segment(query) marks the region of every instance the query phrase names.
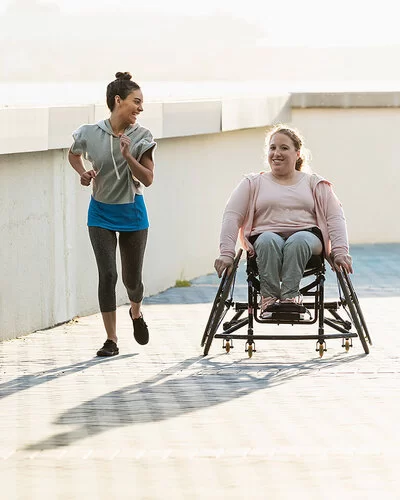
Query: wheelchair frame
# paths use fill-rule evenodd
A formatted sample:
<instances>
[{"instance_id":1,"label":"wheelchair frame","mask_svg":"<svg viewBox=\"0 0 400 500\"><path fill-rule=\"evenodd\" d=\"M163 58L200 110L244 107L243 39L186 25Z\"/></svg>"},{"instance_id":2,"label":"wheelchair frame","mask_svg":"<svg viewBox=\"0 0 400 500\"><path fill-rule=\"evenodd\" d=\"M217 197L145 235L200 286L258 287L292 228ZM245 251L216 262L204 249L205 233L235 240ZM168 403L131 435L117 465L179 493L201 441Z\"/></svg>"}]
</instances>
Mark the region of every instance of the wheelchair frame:
<instances>
[{"instance_id":1,"label":"wheelchair frame","mask_svg":"<svg viewBox=\"0 0 400 500\"><path fill-rule=\"evenodd\" d=\"M245 350L250 358L255 351L255 340L299 340L312 339L316 340L316 350L321 357L327 349L325 339L342 338L342 346L347 352L352 346L352 339L359 337L365 354L369 354L369 345L373 344L356 294L348 274L345 270L336 271L339 293L339 301L324 302L325 263L322 256L313 256L309 262L302 278L315 274L315 279L300 289L300 293L305 297L315 297L312 302L303 302L310 319L301 319L299 312L293 311L273 312L271 318L263 319L258 315L258 298L260 291L260 286L255 258L247 257L248 302L234 302L233 294L237 271L243 250L239 249L232 266L224 271L201 342L201 347L204 347L204 357L208 354L214 337L223 339L223 347L228 353L233 346L233 339L247 340ZM260 323L275 324L309 325L318 323L318 334L294 335L287 334L279 335L254 335L254 322ZM233 318L223 324L223 332L217 333L220 326L227 313L232 307L235 312ZM340 333L325 333L325 324L331 327ZM247 335L233 333L247 325ZM347 315L347 319L343 319L339 312L341 308ZM350 332L354 325L356 332ZM326 317L326 312L330 313L330 317ZM246 310L248 314L242 318Z\"/></svg>"}]
</instances>

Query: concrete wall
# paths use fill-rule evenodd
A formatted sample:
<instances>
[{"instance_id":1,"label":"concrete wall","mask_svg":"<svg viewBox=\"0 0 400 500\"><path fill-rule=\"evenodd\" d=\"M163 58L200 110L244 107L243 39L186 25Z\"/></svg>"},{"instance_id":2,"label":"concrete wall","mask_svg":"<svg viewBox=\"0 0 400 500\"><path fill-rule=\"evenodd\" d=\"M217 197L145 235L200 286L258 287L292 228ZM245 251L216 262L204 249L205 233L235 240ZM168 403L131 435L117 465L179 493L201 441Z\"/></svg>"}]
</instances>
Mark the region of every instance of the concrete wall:
<instances>
[{"instance_id":1,"label":"concrete wall","mask_svg":"<svg viewBox=\"0 0 400 500\"><path fill-rule=\"evenodd\" d=\"M88 284L96 285L91 265L90 253L84 233L84 222L88 193L84 193L78 186L72 170L67 164L65 149L42 152L0 156L0 255L1 277L0 299L1 337L7 338L65 321L81 311L89 311L93 306L92 296L87 296Z\"/></svg>"},{"instance_id":2,"label":"concrete wall","mask_svg":"<svg viewBox=\"0 0 400 500\"><path fill-rule=\"evenodd\" d=\"M301 131L312 154L312 167L314 171L324 176L334 183L334 188L344 207L348 223L350 243L400 242L400 225L397 220L400 209L400 153L399 146L400 108L349 108L345 109L327 108L297 108L292 110L292 121Z\"/></svg>"}]
</instances>

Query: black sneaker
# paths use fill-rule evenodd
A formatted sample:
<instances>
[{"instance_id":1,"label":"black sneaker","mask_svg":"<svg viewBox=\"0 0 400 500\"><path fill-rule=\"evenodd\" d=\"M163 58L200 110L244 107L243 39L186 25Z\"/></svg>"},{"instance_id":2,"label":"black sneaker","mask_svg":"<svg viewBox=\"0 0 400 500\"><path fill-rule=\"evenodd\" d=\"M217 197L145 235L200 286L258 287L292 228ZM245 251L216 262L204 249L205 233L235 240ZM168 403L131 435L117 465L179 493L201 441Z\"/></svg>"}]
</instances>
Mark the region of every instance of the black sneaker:
<instances>
[{"instance_id":1,"label":"black sneaker","mask_svg":"<svg viewBox=\"0 0 400 500\"><path fill-rule=\"evenodd\" d=\"M134 333L134 337L137 342L141 345L146 345L149 341L149 333L147 325L144 320L142 314L139 318L135 319L132 316L131 309L129 309L129 314L131 318L133 323Z\"/></svg>"},{"instance_id":2,"label":"black sneaker","mask_svg":"<svg viewBox=\"0 0 400 500\"><path fill-rule=\"evenodd\" d=\"M113 341L109 339L107 339L104 344L102 348L97 352L97 356L101 356L101 357L118 355L119 354L119 350L116 343Z\"/></svg>"}]
</instances>

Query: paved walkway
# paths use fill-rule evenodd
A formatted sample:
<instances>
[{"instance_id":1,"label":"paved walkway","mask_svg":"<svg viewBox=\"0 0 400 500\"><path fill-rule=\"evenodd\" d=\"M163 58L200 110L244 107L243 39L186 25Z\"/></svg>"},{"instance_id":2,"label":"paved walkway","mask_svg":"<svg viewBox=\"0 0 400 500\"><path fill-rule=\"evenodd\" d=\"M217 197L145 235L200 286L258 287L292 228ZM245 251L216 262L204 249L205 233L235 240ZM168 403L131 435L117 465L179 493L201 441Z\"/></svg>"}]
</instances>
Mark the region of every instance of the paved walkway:
<instances>
[{"instance_id":1,"label":"paved walkway","mask_svg":"<svg viewBox=\"0 0 400 500\"><path fill-rule=\"evenodd\" d=\"M111 359L95 358L94 353L103 341L101 319L99 314L0 344L0 461L1 499L101 499L202 499L217 498L240 499L400 499L400 437L398 432L400 383L400 340L397 312L400 308L400 244L353 248L357 274L354 279L374 344L366 357L357 338L349 354L343 351L340 340L329 340L324 358L320 359L314 349L314 341L265 341L257 343L257 353L249 360L244 351L244 342L237 342L229 355L222 351L220 341L215 340L207 357L203 357L199 344L217 284L214 276L202 277L187 289L172 289L146 300L145 315L151 330L151 343L143 348L133 341L127 305L117 311L121 354ZM282 332L294 330L291 326L269 326Z\"/></svg>"}]
</instances>

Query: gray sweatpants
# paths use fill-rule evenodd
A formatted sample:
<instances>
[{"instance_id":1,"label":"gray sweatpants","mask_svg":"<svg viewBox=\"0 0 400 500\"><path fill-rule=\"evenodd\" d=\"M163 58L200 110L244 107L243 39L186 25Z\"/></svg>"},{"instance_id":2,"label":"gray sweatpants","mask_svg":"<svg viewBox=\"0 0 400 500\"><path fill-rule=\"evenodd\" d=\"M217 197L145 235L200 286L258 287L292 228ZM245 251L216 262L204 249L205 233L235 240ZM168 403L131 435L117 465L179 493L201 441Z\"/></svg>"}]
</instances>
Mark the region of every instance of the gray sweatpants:
<instances>
[{"instance_id":1,"label":"gray sweatpants","mask_svg":"<svg viewBox=\"0 0 400 500\"><path fill-rule=\"evenodd\" d=\"M116 310L116 294L115 289L118 277L117 273L116 258L117 232L99 227L88 227L90 239L95 255L99 274L98 297L101 312L110 312ZM130 301L137 303L142 302L144 291L144 287L142 281L142 270L145 250L147 241L148 229L130 232L120 232L118 237L121 259L122 279L126 289Z\"/></svg>"},{"instance_id":2,"label":"gray sweatpants","mask_svg":"<svg viewBox=\"0 0 400 500\"><path fill-rule=\"evenodd\" d=\"M286 239L278 234L271 232L265 232L259 235L254 244L256 254L256 258L260 279L260 292L263 297L272 297L280 299L291 298L299 295L300 282L307 264L312 255L319 255L322 251L322 244L319 238L314 234L308 231L298 231Z\"/></svg>"}]
</instances>

